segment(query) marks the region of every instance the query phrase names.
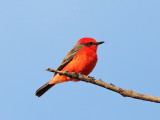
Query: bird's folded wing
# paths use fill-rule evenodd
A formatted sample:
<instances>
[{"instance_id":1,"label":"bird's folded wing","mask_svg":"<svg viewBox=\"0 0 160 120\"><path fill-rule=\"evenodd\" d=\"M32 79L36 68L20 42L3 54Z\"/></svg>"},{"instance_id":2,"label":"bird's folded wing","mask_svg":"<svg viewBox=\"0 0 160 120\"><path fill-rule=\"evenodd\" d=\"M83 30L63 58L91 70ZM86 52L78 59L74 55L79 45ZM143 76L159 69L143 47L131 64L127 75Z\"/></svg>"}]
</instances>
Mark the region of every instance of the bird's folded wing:
<instances>
[{"instance_id":1,"label":"bird's folded wing","mask_svg":"<svg viewBox=\"0 0 160 120\"><path fill-rule=\"evenodd\" d=\"M83 44L81 43L76 44L72 49L71 49L63 60L62 62L57 69L57 70L61 70L74 58L78 52L83 46Z\"/></svg>"}]
</instances>

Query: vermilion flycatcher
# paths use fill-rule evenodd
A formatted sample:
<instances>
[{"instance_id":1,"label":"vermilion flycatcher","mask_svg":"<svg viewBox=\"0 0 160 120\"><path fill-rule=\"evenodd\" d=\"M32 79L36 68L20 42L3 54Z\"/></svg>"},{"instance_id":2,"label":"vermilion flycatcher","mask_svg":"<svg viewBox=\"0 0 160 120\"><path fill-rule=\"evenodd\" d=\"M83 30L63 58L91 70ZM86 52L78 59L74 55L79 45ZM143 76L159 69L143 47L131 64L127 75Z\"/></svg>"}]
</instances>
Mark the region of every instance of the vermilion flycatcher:
<instances>
[{"instance_id":1,"label":"vermilion flycatcher","mask_svg":"<svg viewBox=\"0 0 160 120\"><path fill-rule=\"evenodd\" d=\"M87 37L85 38L80 39L77 43L66 56L63 60L62 62L57 69L57 70L62 71L68 70L69 72L73 72L80 73L85 75L89 75L89 74L93 69L95 66L97 62L97 46L105 42L96 42L96 40L92 38ZM79 81L76 79L72 79L69 77L63 75L55 74L53 78L48 82L41 87L36 91L35 95L39 97L42 95L49 89L56 84L65 82L70 81Z\"/></svg>"}]
</instances>

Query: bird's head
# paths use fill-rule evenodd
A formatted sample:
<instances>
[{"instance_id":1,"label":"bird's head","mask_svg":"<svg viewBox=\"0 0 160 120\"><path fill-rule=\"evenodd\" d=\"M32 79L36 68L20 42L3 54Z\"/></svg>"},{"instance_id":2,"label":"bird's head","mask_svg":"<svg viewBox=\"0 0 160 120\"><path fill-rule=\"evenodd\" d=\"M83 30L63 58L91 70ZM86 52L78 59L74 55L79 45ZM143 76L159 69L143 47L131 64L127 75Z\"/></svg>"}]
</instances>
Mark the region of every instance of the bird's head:
<instances>
[{"instance_id":1,"label":"bird's head","mask_svg":"<svg viewBox=\"0 0 160 120\"><path fill-rule=\"evenodd\" d=\"M83 45L83 46L90 47L92 49L97 50L97 46L104 43L104 41L100 42L98 42L94 39L89 37L84 37L86 38L82 38L76 43L79 43Z\"/></svg>"}]
</instances>

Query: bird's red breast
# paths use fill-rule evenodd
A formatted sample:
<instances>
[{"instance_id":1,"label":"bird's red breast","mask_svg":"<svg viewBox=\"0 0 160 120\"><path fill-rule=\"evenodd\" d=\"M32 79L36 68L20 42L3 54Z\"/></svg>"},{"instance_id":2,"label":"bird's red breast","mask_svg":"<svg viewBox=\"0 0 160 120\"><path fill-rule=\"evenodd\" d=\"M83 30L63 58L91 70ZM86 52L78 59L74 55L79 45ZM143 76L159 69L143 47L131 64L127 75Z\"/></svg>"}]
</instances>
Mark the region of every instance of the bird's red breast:
<instances>
[{"instance_id":1,"label":"bird's red breast","mask_svg":"<svg viewBox=\"0 0 160 120\"><path fill-rule=\"evenodd\" d=\"M87 75L92 71L95 66L97 62L97 55L96 50L97 50L96 48L97 46L92 47L94 48L83 46L81 50L79 50L76 56L60 71L64 71L67 70L71 72L81 73L85 75ZM55 84L64 82L69 81L77 81L79 80L71 79L70 78L63 75L61 76L58 74L56 74L51 80L49 83L50 84Z\"/></svg>"}]
</instances>

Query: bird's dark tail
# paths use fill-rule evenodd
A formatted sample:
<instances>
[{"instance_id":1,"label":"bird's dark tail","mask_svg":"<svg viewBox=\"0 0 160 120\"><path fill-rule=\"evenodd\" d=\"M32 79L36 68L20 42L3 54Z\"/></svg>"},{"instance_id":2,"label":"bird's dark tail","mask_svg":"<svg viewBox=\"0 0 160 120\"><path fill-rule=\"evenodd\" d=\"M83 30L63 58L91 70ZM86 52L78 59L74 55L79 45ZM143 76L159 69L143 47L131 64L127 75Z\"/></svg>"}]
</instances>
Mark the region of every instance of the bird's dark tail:
<instances>
[{"instance_id":1,"label":"bird's dark tail","mask_svg":"<svg viewBox=\"0 0 160 120\"><path fill-rule=\"evenodd\" d=\"M45 84L36 91L35 95L39 97L41 96L53 86L56 84L49 84L49 82L48 82Z\"/></svg>"}]
</instances>

